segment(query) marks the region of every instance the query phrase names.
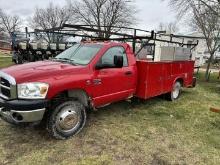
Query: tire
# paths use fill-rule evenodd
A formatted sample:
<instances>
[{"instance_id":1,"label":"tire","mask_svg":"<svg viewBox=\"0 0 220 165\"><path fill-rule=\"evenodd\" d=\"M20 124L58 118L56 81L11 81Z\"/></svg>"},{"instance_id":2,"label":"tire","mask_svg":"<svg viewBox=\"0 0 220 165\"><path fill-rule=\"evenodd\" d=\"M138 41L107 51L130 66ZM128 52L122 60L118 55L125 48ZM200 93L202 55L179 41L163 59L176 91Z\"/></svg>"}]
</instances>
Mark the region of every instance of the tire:
<instances>
[{"instance_id":1,"label":"tire","mask_svg":"<svg viewBox=\"0 0 220 165\"><path fill-rule=\"evenodd\" d=\"M76 101L67 101L59 105L50 113L49 114L47 121L47 129L50 135L56 139L60 140L64 140L77 134L81 131L84 126L86 122L86 112L85 108L80 102Z\"/></svg>"},{"instance_id":2,"label":"tire","mask_svg":"<svg viewBox=\"0 0 220 165\"><path fill-rule=\"evenodd\" d=\"M22 55L18 55L17 59L16 64L23 64L23 59Z\"/></svg>"},{"instance_id":3,"label":"tire","mask_svg":"<svg viewBox=\"0 0 220 165\"><path fill-rule=\"evenodd\" d=\"M30 54L29 57L29 62L34 62L35 60L35 56L32 54Z\"/></svg>"},{"instance_id":4,"label":"tire","mask_svg":"<svg viewBox=\"0 0 220 165\"><path fill-rule=\"evenodd\" d=\"M174 83L173 87L171 92L167 94L167 96L168 100L173 101L177 100L180 96L181 94L182 89L182 85L181 82L178 81Z\"/></svg>"},{"instance_id":5,"label":"tire","mask_svg":"<svg viewBox=\"0 0 220 165\"><path fill-rule=\"evenodd\" d=\"M50 57L46 54L44 57L44 60L48 60L49 58Z\"/></svg>"},{"instance_id":6,"label":"tire","mask_svg":"<svg viewBox=\"0 0 220 165\"><path fill-rule=\"evenodd\" d=\"M12 60L12 61L14 64L18 64L17 60L15 59Z\"/></svg>"}]
</instances>

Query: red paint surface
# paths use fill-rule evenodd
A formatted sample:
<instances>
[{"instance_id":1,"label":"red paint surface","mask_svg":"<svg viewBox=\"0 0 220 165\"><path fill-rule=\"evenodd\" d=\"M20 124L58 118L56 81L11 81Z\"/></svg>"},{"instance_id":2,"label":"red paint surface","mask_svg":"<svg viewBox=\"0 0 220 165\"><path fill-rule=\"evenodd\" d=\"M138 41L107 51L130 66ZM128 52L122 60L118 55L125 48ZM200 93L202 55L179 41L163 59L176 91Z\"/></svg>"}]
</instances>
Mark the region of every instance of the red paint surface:
<instances>
[{"instance_id":1,"label":"red paint surface","mask_svg":"<svg viewBox=\"0 0 220 165\"><path fill-rule=\"evenodd\" d=\"M145 99L163 94L170 92L172 89L173 85L178 79L183 82L183 87L188 87L192 86L193 80L194 65L194 61L181 61L173 62L175 61L161 62L160 62L137 61L138 73L138 83L136 95L138 97Z\"/></svg>"}]
</instances>

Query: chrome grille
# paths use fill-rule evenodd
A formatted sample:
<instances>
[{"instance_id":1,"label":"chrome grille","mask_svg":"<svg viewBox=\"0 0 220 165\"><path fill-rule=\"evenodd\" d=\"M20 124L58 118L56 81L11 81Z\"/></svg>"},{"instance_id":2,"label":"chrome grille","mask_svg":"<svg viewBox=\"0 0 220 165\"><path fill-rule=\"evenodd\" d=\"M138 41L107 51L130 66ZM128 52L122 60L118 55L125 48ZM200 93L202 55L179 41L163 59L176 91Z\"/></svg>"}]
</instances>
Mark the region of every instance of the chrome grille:
<instances>
[{"instance_id":1,"label":"chrome grille","mask_svg":"<svg viewBox=\"0 0 220 165\"><path fill-rule=\"evenodd\" d=\"M6 98L10 98L11 96L11 92L10 91L11 89L9 81L1 77L0 78L0 87L1 89L0 90L2 95L6 97Z\"/></svg>"},{"instance_id":2,"label":"chrome grille","mask_svg":"<svg viewBox=\"0 0 220 165\"><path fill-rule=\"evenodd\" d=\"M0 71L0 97L7 100L16 98L17 96L16 88L16 84L15 79L11 76L5 73Z\"/></svg>"},{"instance_id":3,"label":"chrome grille","mask_svg":"<svg viewBox=\"0 0 220 165\"><path fill-rule=\"evenodd\" d=\"M1 81L0 85L2 85L6 87L10 87L10 82L7 80L3 78L1 78L1 80L0 81Z\"/></svg>"}]
</instances>

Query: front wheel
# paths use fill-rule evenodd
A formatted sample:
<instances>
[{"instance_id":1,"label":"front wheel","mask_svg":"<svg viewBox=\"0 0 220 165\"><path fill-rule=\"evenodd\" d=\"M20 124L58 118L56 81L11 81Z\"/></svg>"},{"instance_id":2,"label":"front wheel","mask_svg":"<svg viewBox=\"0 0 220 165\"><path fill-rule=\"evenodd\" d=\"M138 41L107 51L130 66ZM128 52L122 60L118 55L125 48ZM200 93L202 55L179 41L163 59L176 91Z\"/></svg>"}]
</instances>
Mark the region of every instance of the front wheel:
<instances>
[{"instance_id":1,"label":"front wheel","mask_svg":"<svg viewBox=\"0 0 220 165\"><path fill-rule=\"evenodd\" d=\"M173 87L171 92L167 94L167 98L171 101L173 101L177 100L180 96L182 89L182 84L178 81L174 83Z\"/></svg>"},{"instance_id":2,"label":"front wheel","mask_svg":"<svg viewBox=\"0 0 220 165\"><path fill-rule=\"evenodd\" d=\"M76 101L69 101L65 102L56 107L52 113L51 112L47 122L47 128L50 135L57 139L63 140L75 135L81 131L84 126L86 122L86 112L85 108L80 102Z\"/></svg>"}]
</instances>

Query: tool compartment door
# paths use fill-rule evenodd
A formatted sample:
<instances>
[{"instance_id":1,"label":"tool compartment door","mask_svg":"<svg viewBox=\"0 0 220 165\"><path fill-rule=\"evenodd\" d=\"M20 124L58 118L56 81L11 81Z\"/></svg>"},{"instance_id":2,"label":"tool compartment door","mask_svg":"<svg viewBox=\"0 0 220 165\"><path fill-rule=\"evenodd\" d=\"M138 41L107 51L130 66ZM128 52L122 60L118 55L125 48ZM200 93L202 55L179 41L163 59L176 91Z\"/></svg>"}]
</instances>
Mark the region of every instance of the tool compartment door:
<instances>
[{"instance_id":1,"label":"tool compartment door","mask_svg":"<svg viewBox=\"0 0 220 165\"><path fill-rule=\"evenodd\" d=\"M162 94L163 88L164 75L163 70L163 64L153 63L149 63L148 68L147 77L147 81L146 85L147 89L147 97L152 97L157 96L161 94Z\"/></svg>"},{"instance_id":2,"label":"tool compartment door","mask_svg":"<svg viewBox=\"0 0 220 165\"><path fill-rule=\"evenodd\" d=\"M165 77L164 71L164 67L162 63L153 62L141 61L137 61L138 73L138 83L136 95L137 97L145 99L152 97L157 96L163 93L163 88Z\"/></svg>"}]
</instances>

